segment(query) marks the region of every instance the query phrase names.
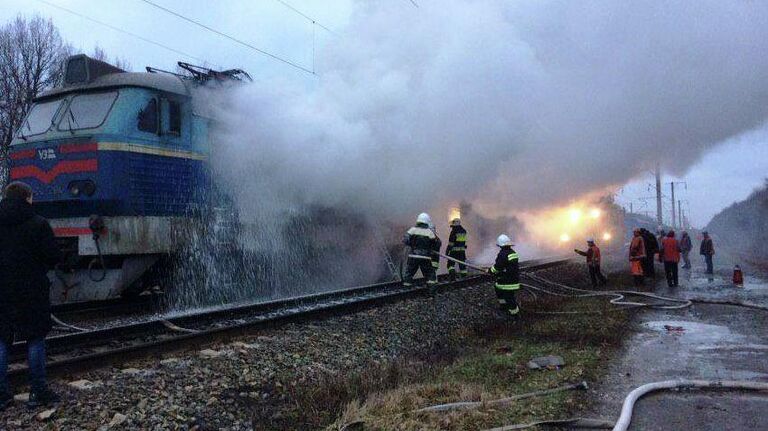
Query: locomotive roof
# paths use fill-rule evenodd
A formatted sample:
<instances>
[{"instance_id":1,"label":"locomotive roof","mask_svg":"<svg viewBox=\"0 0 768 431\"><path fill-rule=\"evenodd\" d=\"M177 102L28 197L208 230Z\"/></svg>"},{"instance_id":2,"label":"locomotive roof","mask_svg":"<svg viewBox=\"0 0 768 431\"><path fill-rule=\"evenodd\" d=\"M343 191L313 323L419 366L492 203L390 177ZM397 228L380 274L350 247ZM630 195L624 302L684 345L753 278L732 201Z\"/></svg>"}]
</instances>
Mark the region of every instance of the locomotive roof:
<instances>
[{"instance_id":1,"label":"locomotive roof","mask_svg":"<svg viewBox=\"0 0 768 431\"><path fill-rule=\"evenodd\" d=\"M36 99L41 99L76 92L92 90L125 87L138 87L152 89L180 95L189 96L190 92L188 87L189 82L184 80L177 76L171 74L142 72L121 72L119 73L112 73L101 76L86 84L65 86L54 88L39 95Z\"/></svg>"}]
</instances>

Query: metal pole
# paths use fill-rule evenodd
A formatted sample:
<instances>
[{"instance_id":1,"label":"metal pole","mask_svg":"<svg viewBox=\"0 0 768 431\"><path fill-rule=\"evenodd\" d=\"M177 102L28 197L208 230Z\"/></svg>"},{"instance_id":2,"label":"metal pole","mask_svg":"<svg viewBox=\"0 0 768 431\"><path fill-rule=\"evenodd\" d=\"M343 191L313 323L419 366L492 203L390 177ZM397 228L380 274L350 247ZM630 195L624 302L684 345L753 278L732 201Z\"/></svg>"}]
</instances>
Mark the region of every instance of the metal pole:
<instances>
[{"instance_id":1,"label":"metal pole","mask_svg":"<svg viewBox=\"0 0 768 431\"><path fill-rule=\"evenodd\" d=\"M634 213L633 207L633 203L631 202L629 203L630 207L630 213Z\"/></svg>"},{"instance_id":2,"label":"metal pole","mask_svg":"<svg viewBox=\"0 0 768 431\"><path fill-rule=\"evenodd\" d=\"M657 223L660 227L663 225L662 204L661 178L660 165L661 164L657 163L655 172L656 188L657 213Z\"/></svg>"},{"instance_id":3,"label":"metal pole","mask_svg":"<svg viewBox=\"0 0 768 431\"><path fill-rule=\"evenodd\" d=\"M671 197L672 209L671 207L672 212L671 225L673 229L676 228L676 209L675 204L676 206L675 193L675 184L676 183L672 182L670 183L671 187Z\"/></svg>"}]
</instances>

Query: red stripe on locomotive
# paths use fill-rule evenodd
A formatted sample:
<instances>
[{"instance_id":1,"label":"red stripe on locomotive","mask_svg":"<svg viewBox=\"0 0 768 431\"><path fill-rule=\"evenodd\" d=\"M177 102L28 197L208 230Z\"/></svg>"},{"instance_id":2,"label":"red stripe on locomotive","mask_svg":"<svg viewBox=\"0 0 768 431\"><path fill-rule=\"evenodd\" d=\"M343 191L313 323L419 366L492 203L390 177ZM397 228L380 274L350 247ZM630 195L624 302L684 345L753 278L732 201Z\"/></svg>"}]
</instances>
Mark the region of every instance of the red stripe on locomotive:
<instances>
[{"instance_id":1,"label":"red stripe on locomotive","mask_svg":"<svg viewBox=\"0 0 768 431\"><path fill-rule=\"evenodd\" d=\"M29 149L31 150L23 150L19 151L11 152L10 157L13 160L19 160L23 159L34 158L36 153L34 149Z\"/></svg>"},{"instance_id":2,"label":"red stripe on locomotive","mask_svg":"<svg viewBox=\"0 0 768 431\"><path fill-rule=\"evenodd\" d=\"M86 159L84 160L66 160L58 162L52 169L46 172L36 166L30 165L14 167L11 170L11 179L14 180L25 178L35 178L44 183L49 184L57 177L62 174L66 174L92 172L98 171L98 163L97 159Z\"/></svg>"}]
</instances>

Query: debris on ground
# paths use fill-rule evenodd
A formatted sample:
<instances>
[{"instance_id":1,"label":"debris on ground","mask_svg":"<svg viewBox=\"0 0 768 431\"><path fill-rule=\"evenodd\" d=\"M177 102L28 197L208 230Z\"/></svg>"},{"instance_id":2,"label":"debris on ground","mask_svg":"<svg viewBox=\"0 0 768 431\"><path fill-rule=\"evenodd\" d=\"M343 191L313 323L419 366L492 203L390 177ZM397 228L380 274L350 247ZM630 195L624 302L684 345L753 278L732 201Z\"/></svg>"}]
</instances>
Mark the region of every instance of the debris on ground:
<instances>
[{"instance_id":1,"label":"debris on ground","mask_svg":"<svg viewBox=\"0 0 768 431\"><path fill-rule=\"evenodd\" d=\"M685 328L682 326L676 326L668 325L664 325L664 327L667 331L672 332L676 332L681 333L685 331Z\"/></svg>"},{"instance_id":2,"label":"debris on ground","mask_svg":"<svg viewBox=\"0 0 768 431\"><path fill-rule=\"evenodd\" d=\"M558 369L561 367L565 366L565 361L561 356L553 355L549 355L547 356L537 357L530 360L527 364L529 369Z\"/></svg>"}]
</instances>

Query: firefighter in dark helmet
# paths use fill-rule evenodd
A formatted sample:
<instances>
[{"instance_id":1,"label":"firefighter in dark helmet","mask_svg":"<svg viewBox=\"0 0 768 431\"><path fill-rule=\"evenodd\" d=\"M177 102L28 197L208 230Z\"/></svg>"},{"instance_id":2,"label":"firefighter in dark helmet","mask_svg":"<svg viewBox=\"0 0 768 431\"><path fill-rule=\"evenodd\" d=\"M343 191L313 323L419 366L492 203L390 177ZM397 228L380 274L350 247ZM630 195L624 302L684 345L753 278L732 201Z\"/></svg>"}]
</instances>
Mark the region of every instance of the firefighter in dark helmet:
<instances>
[{"instance_id":1,"label":"firefighter in dark helmet","mask_svg":"<svg viewBox=\"0 0 768 431\"><path fill-rule=\"evenodd\" d=\"M513 244L507 235L503 234L497 238L497 245L500 249L494 265L488 271L495 276L495 290L501 309L507 314L511 316L515 316L520 312L516 297L516 292L520 289L519 272L519 254L512 248Z\"/></svg>"},{"instance_id":2,"label":"firefighter in dark helmet","mask_svg":"<svg viewBox=\"0 0 768 431\"><path fill-rule=\"evenodd\" d=\"M463 262L466 262L466 250L467 232L461 224L460 218L455 218L450 222L451 230L446 250L446 255ZM450 276L451 280L455 280L456 276L456 266L458 266L460 277L464 277L468 274L466 265L449 260L447 262L447 269Z\"/></svg>"},{"instance_id":3,"label":"firefighter in dark helmet","mask_svg":"<svg viewBox=\"0 0 768 431\"><path fill-rule=\"evenodd\" d=\"M439 251L439 240L433 230L430 229L431 219L427 213L421 213L417 218L416 225L408 230L403 239L403 243L410 248L408 256L406 271L403 282L403 286L411 286L413 282L413 278L417 271L420 269L428 284L433 285L437 283L436 269L433 266L433 260L436 248Z\"/></svg>"}]
</instances>

